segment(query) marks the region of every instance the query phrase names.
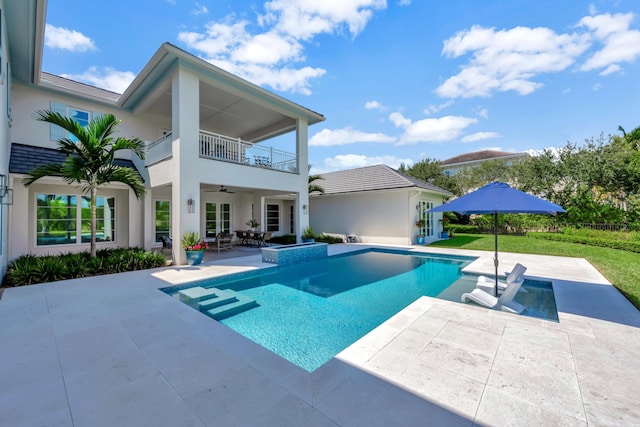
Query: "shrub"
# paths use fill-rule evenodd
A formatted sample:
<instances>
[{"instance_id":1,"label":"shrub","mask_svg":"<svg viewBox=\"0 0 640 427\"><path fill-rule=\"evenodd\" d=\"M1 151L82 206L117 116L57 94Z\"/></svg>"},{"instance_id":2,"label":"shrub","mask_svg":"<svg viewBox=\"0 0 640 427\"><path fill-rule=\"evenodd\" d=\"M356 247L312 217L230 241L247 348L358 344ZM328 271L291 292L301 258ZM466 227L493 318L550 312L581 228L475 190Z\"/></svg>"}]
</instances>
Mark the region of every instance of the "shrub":
<instances>
[{"instance_id":1,"label":"shrub","mask_svg":"<svg viewBox=\"0 0 640 427\"><path fill-rule=\"evenodd\" d=\"M583 244L592 246L603 247L622 250L631 252L640 253L640 241L627 241L615 240L615 237L604 238L600 237L591 237L573 234L547 233L537 233L527 233L527 237L556 241L571 243Z\"/></svg>"},{"instance_id":2,"label":"shrub","mask_svg":"<svg viewBox=\"0 0 640 427\"><path fill-rule=\"evenodd\" d=\"M7 272L3 279L2 286L11 287L91 276L144 269L165 266L165 257L161 254L143 250L139 248L114 248L97 250L96 258L91 258L89 252L69 253L56 256L51 255L37 256L30 254L21 256L10 262Z\"/></svg>"},{"instance_id":3,"label":"shrub","mask_svg":"<svg viewBox=\"0 0 640 427\"><path fill-rule=\"evenodd\" d=\"M320 234L322 235L316 235L315 237L315 241L318 242L328 243L329 244L344 243L344 239L341 237L331 236L324 234Z\"/></svg>"},{"instance_id":4,"label":"shrub","mask_svg":"<svg viewBox=\"0 0 640 427\"><path fill-rule=\"evenodd\" d=\"M449 224L444 227L445 231L452 233L476 234L480 232L479 227L475 225L450 224Z\"/></svg>"},{"instance_id":5,"label":"shrub","mask_svg":"<svg viewBox=\"0 0 640 427\"><path fill-rule=\"evenodd\" d=\"M289 234L290 235L279 236L275 236L271 238L268 242L271 244L284 244L286 245L291 244L295 244L297 241L297 236Z\"/></svg>"}]
</instances>

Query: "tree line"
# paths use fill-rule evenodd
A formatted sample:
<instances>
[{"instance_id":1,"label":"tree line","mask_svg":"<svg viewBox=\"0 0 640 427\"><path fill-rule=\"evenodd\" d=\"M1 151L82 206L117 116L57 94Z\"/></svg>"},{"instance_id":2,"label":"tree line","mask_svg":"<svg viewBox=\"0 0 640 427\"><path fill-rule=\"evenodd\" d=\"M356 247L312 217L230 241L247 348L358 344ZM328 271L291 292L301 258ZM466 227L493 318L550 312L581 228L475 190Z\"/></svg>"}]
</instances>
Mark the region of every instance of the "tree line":
<instances>
[{"instance_id":1,"label":"tree line","mask_svg":"<svg viewBox=\"0 0 640 427\"><path fill-rule=\"evenodd\" d=\"M514 187L546 199L563 206L567 212L558 217L561 222L574 223L623 223L636 224L640 222L640 126L628 133L622 127L618 128L620 134L587 139L583 144L569 143L559 149L545 149L539 155L526 158L510 166L499 159L482 162L479 166L467 169L452 176L447 176L438 160L427 158L409 167L401 165L399 170L411 176L424 180L459 196L494 181L507 182Z\"/></svg>"}]
</instances>

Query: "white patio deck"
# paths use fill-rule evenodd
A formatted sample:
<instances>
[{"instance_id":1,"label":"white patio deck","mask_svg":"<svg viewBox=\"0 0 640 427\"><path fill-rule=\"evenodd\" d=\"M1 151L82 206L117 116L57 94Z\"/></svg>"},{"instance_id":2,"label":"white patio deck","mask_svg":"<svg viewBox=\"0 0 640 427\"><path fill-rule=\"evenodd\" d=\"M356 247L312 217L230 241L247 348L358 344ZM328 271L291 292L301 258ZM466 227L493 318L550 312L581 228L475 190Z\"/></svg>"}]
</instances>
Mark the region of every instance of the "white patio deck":
<instances>
[{"instance_id":1,"label":"white patio deck","mask_svg":"<svg viewBox=\"0 0 640 427\"><path fill-rule=\"evenodd\" d=\"M421 298L311 374L157 290L173 284L264 266L258 256L220 260L195 267L173 267L10 289L6 289L0 301L0 426L112 426L116 425L191 426L260 425L270 426L399 425L640 425L640 383L640 313L587 262L580 259L501 253L501 271L520 261L528 267L526 277L553 281L560 322L550 322L427 297ZM492 253L419 248L415 250L481 256L466 269L489 275L493 268ZM331 245L330 254L356 249L361 245Z\"/></svg>"}]
</instances>

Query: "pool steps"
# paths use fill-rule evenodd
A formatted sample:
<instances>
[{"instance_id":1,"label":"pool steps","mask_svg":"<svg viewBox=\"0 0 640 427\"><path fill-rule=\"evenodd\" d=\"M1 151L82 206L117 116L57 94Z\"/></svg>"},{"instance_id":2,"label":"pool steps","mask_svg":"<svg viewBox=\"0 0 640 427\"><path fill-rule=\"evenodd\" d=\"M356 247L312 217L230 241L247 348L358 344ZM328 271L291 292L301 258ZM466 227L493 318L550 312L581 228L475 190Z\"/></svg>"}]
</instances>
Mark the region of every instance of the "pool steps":
<instances>
[{"instance_id":1,"label":"pool steps","mask_svg":"<svg viewBox=\"0 0 640 427\"><path fill-rule=\"evenodd\" d=\"M216 320L220 320L245 311L254 307L258 306L255 300L231 290L223 290L216 288L210 288L195 287L179 291L180 300L185 303L205 313Z\"/></svg>"}]
</instances>

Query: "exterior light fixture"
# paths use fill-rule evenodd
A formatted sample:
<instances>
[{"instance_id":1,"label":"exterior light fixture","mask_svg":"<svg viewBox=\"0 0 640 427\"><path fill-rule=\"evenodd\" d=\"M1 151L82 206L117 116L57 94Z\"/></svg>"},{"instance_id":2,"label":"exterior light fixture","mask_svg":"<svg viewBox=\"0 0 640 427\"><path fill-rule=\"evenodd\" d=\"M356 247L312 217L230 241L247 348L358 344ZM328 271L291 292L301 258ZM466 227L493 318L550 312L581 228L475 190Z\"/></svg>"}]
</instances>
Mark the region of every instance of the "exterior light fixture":
<instances>
[{"instance_id":1,"label":"exterior light fixture","mask_svg":"<svg viewBox=\"0 0 640 427\"><path fill-rule=\"evenodd\" d=\"M195 203L194 199L190 198L187 201L187 209L188 213L195 213Z\"/></svg>"},{"instance_id":2,"label":"exterior light fixture","mask_svg":"<svg viewBox=\"0 0 640 427\"><path fill-rule=\"evenodd\" d=\"M306 216L308 213L308 206L309 205L305 204L303 206L303 212Z\"/></svg>"},{"instance_id":3,"label":"exterior light fixture","mask_svg":"<svg viewBox=\"0 0 640 427\"><path fill-rule=\"evenodd\" d=\"M7 176L3 174L0 174L0 205L13 205L13 190L8 188L7 183Z\"/></svg>"}]
</instances>

